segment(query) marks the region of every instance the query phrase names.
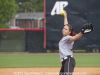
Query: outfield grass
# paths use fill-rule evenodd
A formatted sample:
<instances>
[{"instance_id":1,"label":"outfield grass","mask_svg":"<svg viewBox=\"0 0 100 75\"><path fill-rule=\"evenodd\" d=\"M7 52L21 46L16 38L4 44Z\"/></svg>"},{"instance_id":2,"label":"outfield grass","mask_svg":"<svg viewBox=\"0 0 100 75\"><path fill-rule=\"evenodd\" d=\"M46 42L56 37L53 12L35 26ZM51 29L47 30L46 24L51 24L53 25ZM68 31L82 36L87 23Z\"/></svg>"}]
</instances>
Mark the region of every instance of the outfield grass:
<instances>
[{"instance_id":1,"label":"outfield grass","mask_svg":"<svg viewBox=\"0 0 100 75\"><path fill-rule=\"evenodd\" d=\"M18 67L23 68L29 67L27 68L32 67L60 67L61 65L59 58L59 54L58 53L54 53L50 54L46 53L47 54L0 54L0 68L20 68ZM86 53L88 54L74 54L74 57L76 61L76 67L100 67L100 54L90 54Z\"/></svg>"}]
</instances>

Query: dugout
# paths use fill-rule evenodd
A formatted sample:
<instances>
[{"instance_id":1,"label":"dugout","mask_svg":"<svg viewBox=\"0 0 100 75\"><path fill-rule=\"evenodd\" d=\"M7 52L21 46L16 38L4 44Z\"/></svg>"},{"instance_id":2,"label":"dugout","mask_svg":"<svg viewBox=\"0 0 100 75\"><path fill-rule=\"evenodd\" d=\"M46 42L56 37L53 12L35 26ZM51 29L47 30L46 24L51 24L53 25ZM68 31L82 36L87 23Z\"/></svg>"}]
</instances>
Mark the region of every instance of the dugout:
<instances>
[{"instance_id":1,"label":"dugout","mask_svg":"<svg viewBox=\"0 0 100 75\"><path fill-rule=\"evenodd\" d=\"M44 29L38 29L34 28L36 29L32 28L31 29L29 28L12 29L6 29L2 28L4 29L0 29L0 52L34 52L35 53L44 52Z\"/></svg>"}]
</instances>

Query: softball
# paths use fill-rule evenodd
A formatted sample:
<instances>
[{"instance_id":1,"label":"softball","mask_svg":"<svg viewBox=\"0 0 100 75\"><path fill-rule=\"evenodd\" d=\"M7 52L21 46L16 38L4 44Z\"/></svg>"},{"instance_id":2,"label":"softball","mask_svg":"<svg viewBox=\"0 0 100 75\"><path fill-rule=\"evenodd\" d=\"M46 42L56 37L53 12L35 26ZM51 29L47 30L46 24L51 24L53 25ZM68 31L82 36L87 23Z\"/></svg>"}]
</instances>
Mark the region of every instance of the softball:
<instances>
[{"instance_id":1,"label":"softball","mask_svg":"<svg viewBox=\"0 0 100 75\"><path fill-rule=\"evenodd\" d=\"M67 11L63 10L60 12L60 15L63 15L67 13L65 12Z\"/></svg>"}]
</instances>

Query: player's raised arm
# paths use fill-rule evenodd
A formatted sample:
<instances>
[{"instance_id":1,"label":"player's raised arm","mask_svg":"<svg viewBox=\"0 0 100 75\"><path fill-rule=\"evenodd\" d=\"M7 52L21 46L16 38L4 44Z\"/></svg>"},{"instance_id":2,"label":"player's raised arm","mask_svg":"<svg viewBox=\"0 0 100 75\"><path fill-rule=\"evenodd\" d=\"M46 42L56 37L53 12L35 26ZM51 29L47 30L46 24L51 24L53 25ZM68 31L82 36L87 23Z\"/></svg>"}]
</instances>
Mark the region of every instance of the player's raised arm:
<instances>
[{"instance_id":1,"label":"player's raised arm","mask_svg":"<svg viewBox=\"0 0 100 75\"><path fill-rule=\"evenodd\" d=\"M65 10L64 19L64 25L67 25L68 24L67 13Z\"/></svg>"},{"instance_id":2,"label":"player's raised arm","mask_svg":"<svg viewBox=\"0 0 100 75\"><path fill-rule=\"evenodd\" d=\"M60 13L60 15L64 16L64 25L67 25L68 24L67 13L65 10L62 10Z\"/></svg>"}]
</instances>

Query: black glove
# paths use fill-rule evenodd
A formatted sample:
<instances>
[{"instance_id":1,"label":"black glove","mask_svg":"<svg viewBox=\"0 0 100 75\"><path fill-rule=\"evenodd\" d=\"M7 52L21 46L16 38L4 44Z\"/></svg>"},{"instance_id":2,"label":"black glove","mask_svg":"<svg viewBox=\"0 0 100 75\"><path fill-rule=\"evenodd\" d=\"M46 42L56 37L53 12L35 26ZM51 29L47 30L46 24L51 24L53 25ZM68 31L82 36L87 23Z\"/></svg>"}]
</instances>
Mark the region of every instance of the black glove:
<instances>
[{"instance_id":1,"label":"black glove","mask_svg":"<svg viewBox=\"0 0 100 75\"><path fill-rule=\"evenodd\" d=\"M88 23L84 25L81 29L82 34L91 33L89 32L93 31L93 25L90 23Z\"/></svg>"}]
</instances>

